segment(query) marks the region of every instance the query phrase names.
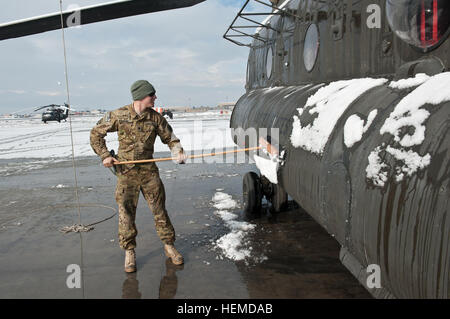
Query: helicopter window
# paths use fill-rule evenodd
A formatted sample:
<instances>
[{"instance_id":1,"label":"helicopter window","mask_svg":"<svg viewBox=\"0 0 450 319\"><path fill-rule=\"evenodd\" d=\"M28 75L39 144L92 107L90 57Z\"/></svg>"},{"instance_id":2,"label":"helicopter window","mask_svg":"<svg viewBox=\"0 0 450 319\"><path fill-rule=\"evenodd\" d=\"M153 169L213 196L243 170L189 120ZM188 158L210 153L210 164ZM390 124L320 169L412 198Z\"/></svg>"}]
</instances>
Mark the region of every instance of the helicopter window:
<instances>
[{"instance_id":1,"label":"helicopter window","mask_svg":"<svg viewBox=\"0 0 450 319\"><path fill-rule=\"evenodd\" d=\"M446 0L387 0L386 7L386 13L389 24L398 37L408 43L425 51L435 48L445 37L448 32L450 24L450 1Z\"/></svg>"},{"instance_id":2,"label":"helicopter window","mask_svg":"<svg viewBox=\"0 0 450 319\"><path fill-rule=\"evenodd\" d=\"M273 51L271 46L269 46L266 57L266 71L267 79L270 79L272 73L273 57Z\"/></svg>"},{"instance_id":3,"label":"helicopter window","mask_svg":"<svg viewBox=\"0 0 450 319\"><path fill-rule=\"evenodd\" d=\"M303 55L305 68L309 73L314 68L317 58L319 47L319 32L316 24L311 24L308 28L305 38L304 45L304 50Z\"/></svg>"}]
</instances>

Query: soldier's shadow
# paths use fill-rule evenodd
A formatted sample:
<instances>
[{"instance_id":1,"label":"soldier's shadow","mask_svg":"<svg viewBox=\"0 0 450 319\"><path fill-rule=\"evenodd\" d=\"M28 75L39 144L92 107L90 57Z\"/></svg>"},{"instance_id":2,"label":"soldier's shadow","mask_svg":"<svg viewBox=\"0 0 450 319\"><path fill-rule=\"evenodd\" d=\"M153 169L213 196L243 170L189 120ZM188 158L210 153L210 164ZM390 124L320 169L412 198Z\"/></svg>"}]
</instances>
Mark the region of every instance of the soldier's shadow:
<instances>
[{"instance_id":1,"label":"soldier's shadow","mask_svg":"<svg viewBox=\"0 0 450 319\"><path fill-rule=\"evenodd\" d=\"M175 297L177 291L178 283L177 279L176 272L184 269L184 265L174 265L168 257L165 262L166 274L161 278L159 290L159 299L171 299ZM126 273L126 278L123 283L122 290L122 299L140 299L142 295L139 290L139 282L137 279L137 273Z\"/></svg>"}]
</instances>

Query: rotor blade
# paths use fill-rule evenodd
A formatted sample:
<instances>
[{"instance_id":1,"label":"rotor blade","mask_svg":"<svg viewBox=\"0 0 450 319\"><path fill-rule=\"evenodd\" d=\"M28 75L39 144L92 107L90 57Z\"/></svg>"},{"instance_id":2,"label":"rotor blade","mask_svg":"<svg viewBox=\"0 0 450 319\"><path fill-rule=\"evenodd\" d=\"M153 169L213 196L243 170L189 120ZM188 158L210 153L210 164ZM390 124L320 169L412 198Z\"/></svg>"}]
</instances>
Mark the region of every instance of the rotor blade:
<instances>
[{"instance_id":1,"label":"rotor blade","mask_svg":"<svg viewBox=\"0 0 450 319\"><path fill-rule=\"evenodd\" d=\"M58 106L54 104L52 104L50 105L40 106L34 109L34 111L36 111L40 110L44 108L52 107L53 106Z\"/></svg>"},{"instance_id":2,"label":"rotor blade","mask_svg":"<svg viewBox=\"0 0 450 319\"><path fill-rule=\"evenodd\" d=\"M10 114L15 114L30 110L36 111L32 109L34 109L34 107L29 107L27 108L16 111Z\"/></svg>"},{"instance_id":3,"label":"rotor blade","mask_svg":"<svg viewBox=\"0 0 450 319\"><path fill-rule=\"evenodd\" d=\"M193 6L206 0L120 0L101 4L63 11L63 24L66 29L68 22L73 26L73 17L75 12L79 17L79 21L74 21L81 25L131 16L161 11ZM58 29L61 29L61 17L59 12L1 24L0 25L0 40L11 39Z\"/></svg>"}]
</instances>

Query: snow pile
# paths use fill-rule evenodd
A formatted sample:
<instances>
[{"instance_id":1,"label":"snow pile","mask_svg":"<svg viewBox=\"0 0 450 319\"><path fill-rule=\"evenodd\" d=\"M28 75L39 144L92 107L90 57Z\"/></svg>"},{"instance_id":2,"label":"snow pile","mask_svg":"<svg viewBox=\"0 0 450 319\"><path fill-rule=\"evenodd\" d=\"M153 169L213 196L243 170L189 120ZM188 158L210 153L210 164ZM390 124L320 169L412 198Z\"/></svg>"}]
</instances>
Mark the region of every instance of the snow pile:
<instances>
[{"instance_id":1,"label":"snow pile","mask_svg":"<svg viewBox=\"0 0 450 319\"><path fill-rule=\"evenodd\" d=\"M407 150L407 148L416 147L422 144L425 138L426 128L424 124L431 113L422 107L426 105L431 106L450 101L450 72L445 72L431 77L401 100L387 119L380 130L380 135L389 134L393 136L395 145L385 147L384 145L378 147L369 156L369 163L366 170L368 179L371 180L377 186L384 187L386 172L381 172L382 169L387 167L387 164L375 160L374 152L377 153L384 151L392 156L396 161L394 166L395 172L395 177L397 182L402 181L405 175L412 176L415 172L428 166L431 161L431 154L421 155L412 150ZM405 130L412 127L413 129Z\"/></svg>"},{"instance_id":2,"label":"snow pile","mask_svg":"<svg viewBox=\"0 0 450 319\"><path fill-rule=\"evenodd\" d=\"M360 96L369 90L385 83L388 79L382 79L364 78L360 79L346 80L333 82L317 91L314 95L310 96L304 107L299 109L299 116L294 116L294 120L293 127L290 139L293 146L302 148L308 151L318 154L322 154L325 146L336 124L341 116L352 103ZM299 117L308 109L310 115L317 114L312 124L303 126Z\"/></svg>"},{"instance_id":3,"label":"snow pile","mask_svg":"<svg viewBox=\"0 0 450 319\"><path fill-rule=\"evenodd\" d=\"M368 116L366 125L364 125L364 121L359 116L355 114L350 116L347 120L344 127L344 142L347 147L350 148L356 143L360 141L363 135L368 129L371 125L377 114L377 109L371 111Z\"/></svg>"},{"instance_id":4,"label":"snow pile","mask_svg":"<svg viewBox=\"0 0 450 319\"><path fill-rule=\"evenodd\" d=\"M396 81L392 81L388 86L392 88L401 90L418 86L426 82L430 77L427 75L423 73L419 73L413 78L403 79Z\"/></svg>"},{"instance_id":5,"label":"snow pile","mask_svg":"<svg viewBox=\"0 0 450 319\"><path fill-rule=\"evenodd\" d=\"M212 198L213 206L219 210L215 212L225 223L225 224L231 231L231 232L223 236L216 241L216 246L221 249L226 257L236 261L247 259L252 256L252 247L246 248L249 244L245 240L246 233L253 230L256 226L256 225L236 220L239 216L225 209L233 209L238 207L236 201L232 199L231 195L221 192L216 192ZM260 260L264 260L264 258L259 258Z\"/></svg>"},{"instance_id":6,"label":"snow pile","mask_svg":"<svg viewBox=\"0 0 450 319\"><path fill-rule=\"evenodd\" d=\"M214 203L213 206L218 209L220 210L237 208L237 203L236 201L232 199L232 196L222 192L216 192L212 199Z\"/></svg>"}]
</instances>

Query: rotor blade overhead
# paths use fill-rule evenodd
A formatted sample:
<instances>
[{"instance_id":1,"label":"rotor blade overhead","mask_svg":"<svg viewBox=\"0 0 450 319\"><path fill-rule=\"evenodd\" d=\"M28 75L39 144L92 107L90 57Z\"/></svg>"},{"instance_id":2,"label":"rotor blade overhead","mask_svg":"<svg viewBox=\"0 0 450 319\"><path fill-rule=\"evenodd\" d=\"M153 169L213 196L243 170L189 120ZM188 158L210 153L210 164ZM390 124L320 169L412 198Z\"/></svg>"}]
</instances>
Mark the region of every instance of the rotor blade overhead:
<instances>
[{"instance_id":1,"label":"rotor blade overhead","mask_svg":"<svg viewBox=\"0 0 450 319\"><path fill-rule=\"evenodd\" d=\"M54 107L59 106L55 104L51 104L49 105L42 106L35 108L34 112L35 111L36 111L46 108L50 107Z\"/></svg>"},{"instance_id":2,"label":"rotor blade overhead","mask_svg":"<svg viewBox=\"0 0 450 319\"><path fill-rule=\"evenodd\" d=\"M79 24L83 25L103 21L116 19L131 16L161 11L193 6L206 0L122 0L106 3L63 11L63 19L64 29L72 21L71 17L76 13L79 17ZM8 39L21 37L59 29L61 28L61 17L59 12L1 24L0 25L0 41Z\"/></svg>"}]
</instances>

